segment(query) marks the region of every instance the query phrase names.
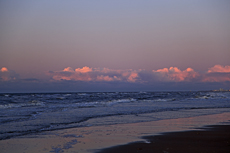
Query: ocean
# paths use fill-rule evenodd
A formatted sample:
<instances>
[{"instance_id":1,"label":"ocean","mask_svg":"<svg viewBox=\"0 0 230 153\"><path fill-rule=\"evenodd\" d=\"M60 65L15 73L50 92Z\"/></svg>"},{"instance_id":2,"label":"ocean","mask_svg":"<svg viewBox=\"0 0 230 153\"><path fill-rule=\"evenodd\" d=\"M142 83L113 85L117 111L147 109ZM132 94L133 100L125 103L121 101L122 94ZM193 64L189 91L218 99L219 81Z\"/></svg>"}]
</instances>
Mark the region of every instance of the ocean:
<instances>
[{"instance_id":1,"label":"ocean","mask_svg":"<svg viewBox=\"0 0 230 153\"><path fill-rule=\"evenodd\" d=\"M230 92L200 91L186 91L182 92L108 92L62 93L10 93L8 94L4 93L0 94L0 140L4 140L24 136L29 136L49 131L64 129L83 127L132 123L155 121L169 119L183 118L221 113L230 111Z\"/></svg>"}]
</instances>

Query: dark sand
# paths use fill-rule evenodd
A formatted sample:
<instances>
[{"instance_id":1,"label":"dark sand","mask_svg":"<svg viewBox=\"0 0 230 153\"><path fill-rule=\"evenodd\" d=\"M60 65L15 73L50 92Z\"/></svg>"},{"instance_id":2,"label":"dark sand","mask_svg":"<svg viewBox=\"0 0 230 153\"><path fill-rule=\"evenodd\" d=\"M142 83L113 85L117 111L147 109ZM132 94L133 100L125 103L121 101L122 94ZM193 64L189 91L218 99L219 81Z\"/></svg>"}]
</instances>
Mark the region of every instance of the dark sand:
<instances>
[{"instance_id":1,"label":"dark sand","mask_svg":"<svg viewBox=\"0 0 230 153\"><path fill-rule=\"evenodd\" d=\"M149 136L143 137L149 143L143 142L136 142L125 145L122 145L104 149L97 153L230 153L230 125L214 125L212 126L207 126L201 129L193 131L186 131L178 132L164 133L161 135L153 136Z\"/></svg>"}]
</instances>

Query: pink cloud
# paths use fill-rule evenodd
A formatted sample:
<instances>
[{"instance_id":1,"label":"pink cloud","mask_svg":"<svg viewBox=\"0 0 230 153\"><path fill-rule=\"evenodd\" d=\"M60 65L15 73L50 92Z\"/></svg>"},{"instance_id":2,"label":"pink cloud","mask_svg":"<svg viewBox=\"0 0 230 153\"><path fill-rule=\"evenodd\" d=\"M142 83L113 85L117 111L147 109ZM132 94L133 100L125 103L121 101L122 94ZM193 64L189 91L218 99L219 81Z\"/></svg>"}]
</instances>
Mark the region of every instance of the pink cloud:
<instances>
[{"instance_id":1,"label":"pink cloud","mask_svg":"<svg viewBox=\"0 0 230 153\"><path fill-rule=\"evenodd\" d=\"M13 71L7 69L9 68L3 67L0 69L0 81L12 81L17 79L18 78L18 74L17 74Z\"/></svg>"},{"instance_id":2,"label":"pink cloud","mask_svg":"<svg viewBox=\"0 0 230 153\"><path fill-rule=\"evenodd\" d=\"M59 71L49 72L49 75L51 75L53 80L62 80L85 81L103 81L110 82L114 81L125 82L133 82L131 83L137 82L141 83L145 82L158 82L156 81L165 82L193 82L191 81L200 82L219 82L230 81L230 77L229 68L230 66L224 66L216 65L208 70L206 73L199 73L190 67L184 70L180 70L178 67L162 68L164 69L152 70L151 72L143 70L136 70L128 69L124 70L118 69L119 70L114 69L104 68L91 68L86 66L82 68L78 68L74 69L70 67L68 67L63 70Z\"/></svg>"},{"instance_id":3,"label":"pink cloud","mask_svg":"<svg viewBox=\"0 0 230 153\"><path fill-rule=\"evenodd\" d=\"M51 75L53 80L65 80L84 81L118 81L135 82L137 81L139 76L137 72L138 71L130 70L132 69L126 70L117 70L105 68L102 69L98 68L90 68L86 66L82 68L76 68L75 71L70 67L68 67L61 71L50 72L47 74Z\"/></svg>"},{"instance_id":4,"label":"pink cloud","mask_svg":"<svg viewBox=\"0 0 230 153\"><path fill-rule=\"evenodd\" d=\"M81 74L81 73L76 72L64 71L63 69L63 72L54 72L49 74L53 76L51 77L55 80L73 80L77 81L75 80L82 81L91 81L92 79L90 75L86 73Z\"/></svg>"},{"instance_id":5,"label":"pink cloud","mask_svg":"<svg viewBox=\"0 0 230 153\"><path fill-rule=\"evenodd\" d=\"M8 72L8 69L6 67L2 67L0 71L3 72Z\"/></svg>"},{"instance_id":6,"label":"pink cloud","mask_svg":"<svg viewBox=\"0 0 230 153\"><path fill-rule=\"evenodd\" d=\"M82 68L79 68L75 69L75 72L85 73L92 72L92 68L90 68L86 66Z\"/></svg>"},{"instance_id":7,"label":"pink cloud","mask_svg":"<svg viewBox=\"0 0 230 153\"><path fill-rule=\"evenodd\" d=\"M227 73L230 72L230 66L226 66L216 65L214 67L210 68L209 67L208 73L219 72Z\"/></svg>"},{"instance_id":8,"label":"pink cloud","mask_svg":"<svg viewBox=\"0 0 230 153\"><path fill-rule=\"evenodd\" d=\"M209 68L209 69L205 75L204 76L202 80L202 82L221 82L230 81L230 66L226 65L228 66L215 65L214 67Z\"/></svg>"},{"instance_id":9,"label":"pink cloud","mask_svg":"<svg viewBox=\"0 0 230 153\"><path fill-rule=\"evenodd\" d=\"M185 81L190 81L195 78L199 76L200 75L191 68L187 68L186 70L182 71L178 68L176 67L171 67L169 68L170 69L166 68L155 70L152 71L157 75L157 76L159 80L164 81L174 81L178 82Z\"/></svg>"},{"instance_id":10,"label":"pink cloud","mask_svg":"<svg viewBox=\"0 0 230 153\"><path fill-rule=\"evenodd\" d=\"M68 72L74 72L74 70L70 67L65 68L63 71Z\"/></svg>"},{"instance_id":11,"label":"pink cloud","mask_svg":"<svg viewBox=\"0 0 230 153\"><path fill-rule=\"evenodd\" d=\"M64 70L52 72L48 72L48 75L51 75L53 79L58 81L63 80L73 80L78 81L76 80L81 81L89 81L93 80L91 75L88 73L92 71L92 68L86 67L86 66L82 68L78 68L74 70L74 69L70 67L64 68Z\"/></svg>"},{"instance_id":12,"label":"pink cloud","mask_svg":"<svg viewBox=\"0 0 230 153\"><path fill-rule=\"evenodd\" d=\"M153 69L153 72L155 72L168 73L169 71L169 69L167 68L162 68L164 69L159 69L155 71Z\"/></svg>"},{"instance_id":13,"label":"pink cloud","mask_svg":"<svg viewBox=\"0 0 230 153\"><path fill-rule=\"evenodd\" d=\"M102 69L98 68L90 68L86 66L84 67L75 69L75 71L70 67L68 67L61 71L51 72L49 72L49 76L50 74L54 80L65 80L84 81L121 81L136 82L138 77L138 73L137 72L130 69L128 70L117 70L105 68Z\"/></svg>"},{"instance_id":14,"label":"pink cloud","mask_svg":"<svg viewBox=\"0 0 230 153\"><path fill-rule=\"evenodd\" d=\"M6 67L2 67L0 71L1 72L2 72L0 76L0 80L3 81L9 81L11 79L8 72L9 72L7 68Z\"/></svg>"},{"instance_id":15,"label":"pink cloud","mask_svg":"<svg viewBox=\"0 0 230 153\"><path fill-rule=\"evenodd\" d=\"M176 67L170 67L169 70L171 72L181 73L181 70Z\"/></svg>"},{"instance_id":16,"label":"pink cloud","mask_svg":"<svg viewBox=\"0 0 230 153\"><path fill-rule=\"evenodd\" d=\"M136 82L136 81L138 77L138 73L134 72L133 72L129 75L128 80L130 82Z\"/></svg>"}]
</instances>

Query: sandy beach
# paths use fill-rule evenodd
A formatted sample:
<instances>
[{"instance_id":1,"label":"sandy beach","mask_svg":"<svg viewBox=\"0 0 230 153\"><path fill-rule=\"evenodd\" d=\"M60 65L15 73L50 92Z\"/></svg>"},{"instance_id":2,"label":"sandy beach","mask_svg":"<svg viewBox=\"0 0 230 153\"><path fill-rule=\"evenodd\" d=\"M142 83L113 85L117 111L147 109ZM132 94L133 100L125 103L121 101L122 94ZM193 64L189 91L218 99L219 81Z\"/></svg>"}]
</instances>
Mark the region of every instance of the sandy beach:
<instances>
[{"instance_id":1,"label":"sandy beach","mask_svg":"<svg viewBox=\"0 0 230 153\"><path fill-rule=\"evenodd\" d=\"M157 144L159 150L167 152L177 152L178 148L182 148L186 149L189 147L179 147L188 145L193 148L198 146L197 141L204 145L208 144L206 148L212 149L213 144L217 144L225 150L217 150L217 152L226 152L229 148L229 127L230 113L226 113L185 118L173 119L157 121L137 123L127 124L121 124L105 126L85 127L54 131L46 132L34 135L18 137L0 141L1 153L18 152L23 152L27 153L34 152L53 152L57 153L64 152L77 152L81 153L88 152L112 152L113 149L116 152L126 152L126 150L132 148L134 152L152 152L153 144ZM175 146L174 150L171 150L172 145ZM212 142L208 141L210 137L213 141ZM215 126L207 127L211 125L217 125ZM167 132L168 133L163 135L161 134ZM191 150L192 153L197 151ZM203 131L208 128L208 131ZM166 149L169 147L170 151ZM169 143L170 146L166 147ZM171 143L172 139L174 143Z\"/></svg>"}]
</instances>

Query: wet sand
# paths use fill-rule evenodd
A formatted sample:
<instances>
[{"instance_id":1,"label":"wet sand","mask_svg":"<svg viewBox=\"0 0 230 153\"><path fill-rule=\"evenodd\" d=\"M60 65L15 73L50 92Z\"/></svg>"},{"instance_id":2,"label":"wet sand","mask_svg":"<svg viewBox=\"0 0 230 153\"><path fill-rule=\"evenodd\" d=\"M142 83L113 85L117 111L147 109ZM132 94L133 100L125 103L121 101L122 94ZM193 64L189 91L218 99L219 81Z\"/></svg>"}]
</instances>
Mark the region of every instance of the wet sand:
<instances>
[{"instance_id":1,"label":"wet sand","mask_svg":"<svg viewBox=\"0 0 230 153\"><path fill-rule=\"evenodd\" d=\"M230 153L230 125L214 125L212 126L208 126L200 130L196 131L189 131L177 132L167 133L160 135L156 136L152 136L142 137L149 143L143 142L137 142L118 146L105 149L97 152L98 153L128 153L126 152L133 153Z\"/></svg>"},{"instance_id":2,"label":"wet sand","mask_svg":"<svg viewBox=\"0 0 230 153\"><path fill-rule=\"evenodd\" d=\"M127 152L127 148L131 152L148 152L148 150L152 152L153 145L157 145L162 153L173 152L172 147L183 148L187 151L175 151L178 152L189 152L191 149L196 147L198 142L211 148L216 143L221 146L218 148L225 148L225 150L215 150L210 148L210 151L224 152L229 149L229 130L230 112L225 113L185 118L163 120L157 121L127 124L121 124L104 126L86 127L76 128L63 130L43 132L41 133L28 136L23 136L0 141L0 145L1 153L8 153L19 152L30 153L53 152L58 153L62 152L73 153L83 153L107 151L105 148L112 148L116 152ZM210 128L207 132L198 128L211 125L215 125L217 126ZM178 132L180 131L190 131L188 132ZM184 144L190 144L191 146L187 146ZM167 134L161 134L167 132ZM114 146L120 146L115 148ZM115 149L121 149L118 151Z\"/></svg>"}]
</instances>

